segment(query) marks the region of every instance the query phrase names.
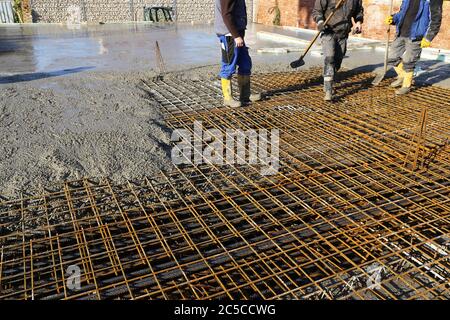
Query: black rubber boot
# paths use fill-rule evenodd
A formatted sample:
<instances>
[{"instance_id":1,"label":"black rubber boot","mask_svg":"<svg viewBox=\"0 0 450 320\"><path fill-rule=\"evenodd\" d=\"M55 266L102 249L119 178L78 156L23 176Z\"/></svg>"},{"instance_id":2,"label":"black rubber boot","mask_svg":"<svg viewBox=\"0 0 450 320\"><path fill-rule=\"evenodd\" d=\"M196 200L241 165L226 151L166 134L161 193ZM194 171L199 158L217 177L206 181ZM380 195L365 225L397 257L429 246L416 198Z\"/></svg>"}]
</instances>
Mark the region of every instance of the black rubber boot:
<instances>
[{"instance_id":1,"label":"black rubber boot","mask_svg":"<svg viewBox=\"0 0 450 320\"><path fill-rule=\"evenodd\" d=\"M262 98L261 94L252 94L251 91L250 76L240 75L238 75L238 83L240 94L240 102L244 104L248 104L247 103L260 101Z\"/></svg>"}]
</instances>

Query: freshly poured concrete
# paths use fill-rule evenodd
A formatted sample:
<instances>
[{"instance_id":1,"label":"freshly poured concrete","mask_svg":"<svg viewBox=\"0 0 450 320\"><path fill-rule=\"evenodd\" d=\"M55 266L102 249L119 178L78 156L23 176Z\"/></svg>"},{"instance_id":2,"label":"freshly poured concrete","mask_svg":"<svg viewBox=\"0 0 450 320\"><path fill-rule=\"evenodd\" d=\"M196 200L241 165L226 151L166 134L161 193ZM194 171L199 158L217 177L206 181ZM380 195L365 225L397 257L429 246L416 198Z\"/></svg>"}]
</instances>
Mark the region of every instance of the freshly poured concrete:
<instances>
[{"instance_id":1,"label":"freshly poured concrete","mask_svg":"<svg viewBox=\"0 0 450 320\"><path fill-rule=\"evenodd\" d=\"M73 29L60 25L0 26L0 135L2 139L0 146L0 194L16 195L20 192L80 177L108 177L116 181L147 176L171 166L170 155L170 132L164 125L157 105L142 88L142 80L156 75L155 41L159 42L167 68L188 80L216 81L221 59L220 46L211 26L131 24L83 26ZM259 48L279 48L294 45L257 38L257 31L279 32L285 35L292 35L292 31L282 31L278 28L250 25L246 38L254 63L254 72L290 71L289 63L299 56L299 52L276 54L257 54ZM344 67L371 70L381 67L384 53L372 48L360 48L349 51ZM425 60L420 66L429 69L418 77L418 81L444 84L450 73L447 65ZM323 64L320 52L316 47L306 59L307 64L298 71Z\"/></svg>"},{"instance_id":2,"label":"freshly poured concrete","mask_svg":"<svg viewBox=\"0 0 450 320\"><path fill-rule=\"evenodd\" d=\"M103 71L114 71L149 70L156 67L154 50L156 41L159 42L164 59L169 69L186 66L199 65L217 64L220 57L220 47L212 26L175 25L171 24L162 25L146 24L112 24L108 25L82 25L77 28L60 25L31 25L0 27L0 37L2 41L0 45L0 73L43 72L79 68L90 68ZM261 41L256 38L256 31L267 28L255 25L251 27L247 35L247 44L253 49L278 45L269 41ZM275 61L274 57L263 56L263 60L269 59ZM261 60L255 57L256 61Z\"/></svg>"},{"instance_id":3,"label":"freshly poured concrete","mask_svg":"<svg viewBox=\"0 0 450 320\"><path fill-rule=\"evenodd\" d=\"M220 58L220 47L211 25L187 25L136 23L125 24L87 25L71 26L54 24L12 25L0 26L0 84L44 78L89 71L148 71L156 67L155 54L155 41L159 42L163 57L169 70L179 70L195 66L218 65ZM293 47L292 42L283 43L283 37L297 37L304 42L312 38L314 32L252 24L249 26L246 38L255 66L259 64L264 67L286 66L299 56L298 52L274 54L268 53L257 53L258 49L267 48ZM352 50L347 54L352 58L344 60L344 67L353 68L367 65L370 69L379 68L383 61L384 53L373 48L361 47L361 50ZM306 61L306 67L323 63L320 48L315 47ZM425 69L431 66L438 67L440 73L448 71L448 65L426 61L423 65ZM280 39L257 36L258 32L280 34ZM354 48L358 46L358 39L350 39L349 45ZM438 82L447 86L449 81L444 81L440 75ZM298 48L303 48L307 45L299 43ZM274 52L287 52L284 50ZM439 66L444 65L444 70Z\"/></svg>"}]
</instances>

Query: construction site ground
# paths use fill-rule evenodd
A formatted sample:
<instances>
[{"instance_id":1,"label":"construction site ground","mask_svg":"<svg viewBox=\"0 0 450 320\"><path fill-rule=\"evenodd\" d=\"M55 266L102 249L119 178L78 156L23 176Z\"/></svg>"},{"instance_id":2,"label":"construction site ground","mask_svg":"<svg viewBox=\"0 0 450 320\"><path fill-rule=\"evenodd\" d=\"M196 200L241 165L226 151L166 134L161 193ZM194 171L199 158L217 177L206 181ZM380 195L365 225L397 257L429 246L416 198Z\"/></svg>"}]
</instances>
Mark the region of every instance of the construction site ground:
<instances>
[{"instance_id":1,"label":"construction site ground","mask_svg":"<svg viewBox=\"0 0 450 320\"><path fill-rule=\"evenodd\" d=\"M159 42L167 69L188 80L216 81L219 68L220 48L211 26L131 24L83 25L76 29L60 25L34 25L0 27L1 41L0 46L0 133L4 140L0 147L0 194L8 197L63 181L87 177L107 176L118 182L142 177L170 167L170 131L162 120L161 108L143 91L141 80L156 76L155 41ZM292 36L296 33L260 25L251 25L247 33L247 43L251 49L255 72L290 71L289 62L297 58L300 52L281 54L257 54L259 48L302 47L298 44L261 40L257 32L281 33ZM348 56L344 61L344 68L372 71L382 66L383 52L351 40ZM449 87L450 64L426 60L421 62L421 67L428 70L417 77L416 82ZM316 54L309 55L302 70L321 65L323 58ZM301 34L306 40L311 34Z\"/></svg>"},{"instance_id":2,"label":"construction site ground","mask_svg":"<svg viewBox=\"0 0 450 320\"><path fill-rule=\"evenodd\" d=\"M0 299L106 299L110 298L203 299L219 298L250 299L449 299L450 193L450 91L448 84L449 65L438 61L421 61L420 67L425 71L417 76L415 90L409 95L397 98L386 79L379 88L371 86L373 71L381 66L383 51L352 46L339 77L336 103L323 103L319 54L308 57L308 64L299 71L291 71L287 64L298 56L298 52L279 55L257 54L257 48L280 47L280 43L257 39L257 32L265 28L253 25L247 33L255 68L254 89L267 95L263 101L238 109L222 108L218 77L220 50L210 26L184 26L110 25L69 30L60 26L30 26L23 29L0 30L10 40L0 44L0 133L2 137L0 160ZM280 129L280 172L273 176L261 176L259 166L230 164L226 165L173 166L170 157L172 146L169 138L174 129L193 130L193 121L201 121L204 127L224 132L228 129ZM73 291L66 288L67 267L78 266L81 271L81 288ZM169 72L159 79L153 42L158 41ZM414 139L425 106L427 119L423 141ZM411 168L417 154L418 168Z\"/></svg>"}]
</instances>

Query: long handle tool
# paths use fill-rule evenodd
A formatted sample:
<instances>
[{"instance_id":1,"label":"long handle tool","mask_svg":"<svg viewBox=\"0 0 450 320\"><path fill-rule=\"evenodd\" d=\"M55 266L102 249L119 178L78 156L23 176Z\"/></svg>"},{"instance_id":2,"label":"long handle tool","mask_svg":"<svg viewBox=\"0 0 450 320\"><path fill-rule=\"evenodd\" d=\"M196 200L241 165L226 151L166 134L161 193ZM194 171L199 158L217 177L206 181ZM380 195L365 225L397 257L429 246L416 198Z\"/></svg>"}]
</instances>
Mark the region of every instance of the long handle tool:
<instances>
[{"instance_id":1,"label":"long handle tool","mask_svg":"<svg viewBox=\"0 0 450 320\"><path fill-rule=\"evenodd\" d=\"M291 68L297 68L302 66L305 64L304 59L304 58L310 50L319 37L322 32L323 31L319 31L311 41L308 46L307 48L299 59L294 61L290 63ZM323 25L324 25L324 28L330 20L346 0L340 0L336 5L335 9L334 9L326 19Z\"/></svg>"},{"instance_id":2,"label":"long handle tool","mask_svg":"<svg viewBox=\"0 0 450 320\"><path fill-rule=\"evenodd\" d=\"M386 75L388 67L389 48L390 40L390 33L391 27L390 24L387 28L387 35L385 52L384 63L384 67L383 72L377 75L372 82L372 85L376 86L380 84L382 82ZM390 4L390 8L389 15L392 15L393 7L393 0L391 0Z\"/></svg>"}]
</instances>

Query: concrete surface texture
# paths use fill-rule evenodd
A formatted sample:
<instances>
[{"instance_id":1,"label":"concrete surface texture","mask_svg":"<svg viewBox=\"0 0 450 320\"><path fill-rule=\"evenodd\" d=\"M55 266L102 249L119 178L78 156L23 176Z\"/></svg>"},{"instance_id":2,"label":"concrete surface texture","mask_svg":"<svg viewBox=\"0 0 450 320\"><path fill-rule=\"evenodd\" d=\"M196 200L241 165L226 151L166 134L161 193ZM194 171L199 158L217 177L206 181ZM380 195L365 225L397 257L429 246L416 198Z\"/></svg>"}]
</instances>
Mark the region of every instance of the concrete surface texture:
<instances>
[{"instance_id":1,"label":"concrete surface texture","mask_svg":"<svg viewBox=\"0 0 450 320\"><path fill-rule=\"evenodd\" d=\"M178 68L182 66L217 64L220 58L220 47L211 25L167 24L111 24L90 26L84 25L74 28L66 26L52 25L37 25L11 26L0 28L0 36L3 40L0 44L0 62L2 66L0 72L5 73L40 72L53 71L68 68L89 67L98 70L118 71L135 70L149 70L155 67L155 41L159 42L163 56L169 68ZM252 25L247 34L247 43L252 49L278 45L270 41L258 40L256 35L259 30L274 31L272 27ZM264 59L279 61L279 58L274 59L265 55Z\"/></svg>"},{"instance_id":2,"label":"concrete surface texture","mask_svg":"<svg viewBox=\"0 0 450 320\"><path fill-rule=\"evenodd\" d=\"M141 80L155 76L155 41L159 41L163 57L168 68L177 77L183 76L186 81L196 80L217 81L221 51L211 25L184 25L109 24L93 26L81 26L78 30L58 25L33 25L0 27L0 134L3 138L0 148L0 194L17 195L20 191L29 190L66 180L84 177L108 177L115 180L140 178L171 166L170 155L170 132L163 123L156 102L141 87ZM247 34L247 42L251 49L255 72L282 71L291 70L288 63L298 57L299 52L280 54L257 54L257 49L287 47L284 43L260 39L257 35L259 31L278 32L277 28L251 24ZM384 53L374 48L361 47L350 50L343 66L351 69L372 70L381 67ZM437 61L425 61L420 64L424 71L417 77L418 81L447 85L449 73L448 65ZM320 52L317 48L306 58L307 64L303 69L323 64Z\"/></svg>"},{"instance_id":3,"label":"concrete surface texture","mask_svg":"<svg viewBox=\"0 0 450 320\"><path fill-rule=\"evenodd\" d=\"M168 24L127 23L123 24L83 25L75 27L44 24L0 27L0 66L0 83L7 83L33 79L83 71L149 71L157 66L155 59L155 41L159 42L164 60L169 70L174 71L195 66L218 65L220 60L220 47L212 25ZM285 54L256 54L259 48L279 48L297 46L301 48L314 36L312 32L299 29L289 30L277 27L253 24L247 30L246 41L251 50L254 66L263 65L265 69L275 65L288 70L288 64L299 56L298 51ZM344 67L351 68L367 66L372 69L381 67L384 58L383 45L368 47L364 46L364 41L358 43L358 38L351 38L349 43L350 50L344 62ZM319 41L308 58L306 67L321 65L322 60ZM440 66L439 61L425 61L421 67L424 71L431 66ZM448 84L446 77L433 78L433 83ZM299 40L296 45L286 41L286 37ZM444 65L440 70L446 72L448 66Z\"/></svg>"},{"instance_id":4,"label":"concrete surface texture","mask_svg":"<svg viewBox=\"0 0 450 320\"><path fill-rule=\"evenodd\" d=\"M0 90L0 133L2 140L0 147L0 194L12 195L24 191L46 186L66 180L88 176L108 177L115 181L153 174L158 169L167 168L170 164L168 149L170 134L162 124L156 104L146 99L139 87L139 79L146 75L119 75L99 72L95 73L73 75L72 77L59 77L56 85L47 79L36 80L37 87L29 85L25 82L3 86Z\"/></svg>"}]
</instances>

